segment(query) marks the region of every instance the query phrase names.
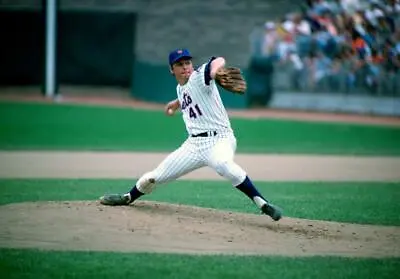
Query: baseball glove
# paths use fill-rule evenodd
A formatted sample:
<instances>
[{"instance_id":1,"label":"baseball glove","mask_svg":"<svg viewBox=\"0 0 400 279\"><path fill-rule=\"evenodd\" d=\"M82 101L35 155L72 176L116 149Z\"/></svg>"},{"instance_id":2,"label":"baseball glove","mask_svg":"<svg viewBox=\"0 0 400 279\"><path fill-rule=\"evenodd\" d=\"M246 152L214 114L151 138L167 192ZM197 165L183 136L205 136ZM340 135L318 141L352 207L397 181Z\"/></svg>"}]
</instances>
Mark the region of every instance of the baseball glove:
<instances>
[{"instance_id":1,"label":"baseball glove","mask_svg":"<svg viewBox=\"0 0 400 279\"><path fill-rule=\"evenodd\" d=\"M244 94L246 90L247 87L246 82L242 74L240 69L236 67L221 67L216 73L215 78L216 82L222 87L227 90L234 93L240 94Z\"/></svg>"}]
</instances>

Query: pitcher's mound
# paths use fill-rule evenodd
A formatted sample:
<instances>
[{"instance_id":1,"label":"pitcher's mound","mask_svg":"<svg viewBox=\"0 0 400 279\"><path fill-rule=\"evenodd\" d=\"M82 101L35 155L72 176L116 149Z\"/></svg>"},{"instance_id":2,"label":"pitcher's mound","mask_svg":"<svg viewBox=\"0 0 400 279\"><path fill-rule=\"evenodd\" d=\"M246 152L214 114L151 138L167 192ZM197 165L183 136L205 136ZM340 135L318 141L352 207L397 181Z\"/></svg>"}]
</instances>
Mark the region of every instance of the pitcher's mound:
<instances>
[{"instance_id":1,"label":"pitcher's mound","mask_svg":"<svg viewBox=\"0 0 400 279\"><path fill-rule=\"evenodd\" d=\"M124 207L107 207L94 202L50 202L10 204L0 207L1 224L0 229L0 247L36 248L60 250L76 250L158 252L210 254L253 254L298 256L321 255L334 255L370 257L400 256L400 227L363 226L359 225L285 218L276 223L264 215L244 214L156 202L138 201L135 205Z\"/></svg>"}]
</instances>

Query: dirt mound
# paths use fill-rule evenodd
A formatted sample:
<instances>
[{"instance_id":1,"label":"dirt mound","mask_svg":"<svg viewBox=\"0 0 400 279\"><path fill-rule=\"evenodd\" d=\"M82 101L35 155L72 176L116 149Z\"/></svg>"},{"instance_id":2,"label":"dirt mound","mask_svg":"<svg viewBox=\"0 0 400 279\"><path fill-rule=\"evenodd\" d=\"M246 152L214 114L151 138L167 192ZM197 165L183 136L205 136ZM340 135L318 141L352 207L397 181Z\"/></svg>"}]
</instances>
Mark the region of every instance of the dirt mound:
<instances>
[{"instance_id":1,"label":"dirt mound","mask_svg":"<svg viewBox=\"0 0 400 279\"><path fill-rule=\"evenodd\" d=\"M278 222L273 221L264 215L246 214L155 202L140 201L130 207L107 207L94 202L49 202L8 204L0 207L0 247L36 248L60 250L74 250L163 252L209 254L255 254L300 256L323 255L339 255L355 257L373 257L400 256L400 227L390 227L359 225L285 218Z\"/></svg>"}]
</instances>

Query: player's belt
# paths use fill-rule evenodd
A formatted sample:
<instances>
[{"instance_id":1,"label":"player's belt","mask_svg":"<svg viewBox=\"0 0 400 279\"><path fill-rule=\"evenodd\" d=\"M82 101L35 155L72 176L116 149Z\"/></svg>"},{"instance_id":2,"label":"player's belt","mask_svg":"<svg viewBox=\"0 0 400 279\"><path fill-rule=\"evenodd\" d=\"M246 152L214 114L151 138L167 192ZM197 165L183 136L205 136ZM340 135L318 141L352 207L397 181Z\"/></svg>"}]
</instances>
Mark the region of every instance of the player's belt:
<instances>
[{"instance_id":1,"label":"player's belt","mask_svg":"<svg viewBox=\"0 0 400 279\"><path fill-rule=\"evenodd\" d=\"M192 134L191 137L203 137L216 136L217 134L217 132L215 131L207 131L209 132L205 132L197 134Z\"/></svg>"}]
</instances>

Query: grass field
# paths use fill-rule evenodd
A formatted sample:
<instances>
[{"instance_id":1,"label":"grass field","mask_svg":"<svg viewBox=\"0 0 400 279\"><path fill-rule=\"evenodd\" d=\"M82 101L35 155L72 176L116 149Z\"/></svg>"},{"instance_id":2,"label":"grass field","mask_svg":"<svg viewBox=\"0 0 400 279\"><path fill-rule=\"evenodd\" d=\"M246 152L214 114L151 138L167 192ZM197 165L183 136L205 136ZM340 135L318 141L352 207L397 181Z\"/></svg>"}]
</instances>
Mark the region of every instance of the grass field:
<instances>
[{"instance_id":1,"label":"grass field","mask_svg":"<svg viewBox=\"0 0 400 279\"><path fill-rule=\"evenodd\" d=\"M0 149L54 149L77 150L132 150L155 151L170 151L176 148L187 136L181 117L167 117L161 112L135 110L126 108L113 108L67 105L29 104L0 102ZM315 154L400 155L400 128L334 123L314 123L298 121L263 119L257 120L248 120L236 118L232 118L232 124L238 140L238 152L266 153Z\"/></svg>"},{"instance_id":2,"label":"grass field","mask_svg":"<svg viewBox=\"0 0 400 279\"><path fill-rule=\"evenodd\" d=\"M137 279L154 278L172 279L177 278L183 279L232 278L252 278L319 279L323 278L330 279L344 278L351 279L395 279L400 267L400 259L347 259L331 257L290 258L284 257L268 257L202 256L163 254L147 254L139 253L135 254L88 252L55 252L32 250L14 250L2 249L0 253L0 271L4 278L12 279L21 278L39 278L44 279L63 278L133 278Z\"/></svg>"}]
</instances>

